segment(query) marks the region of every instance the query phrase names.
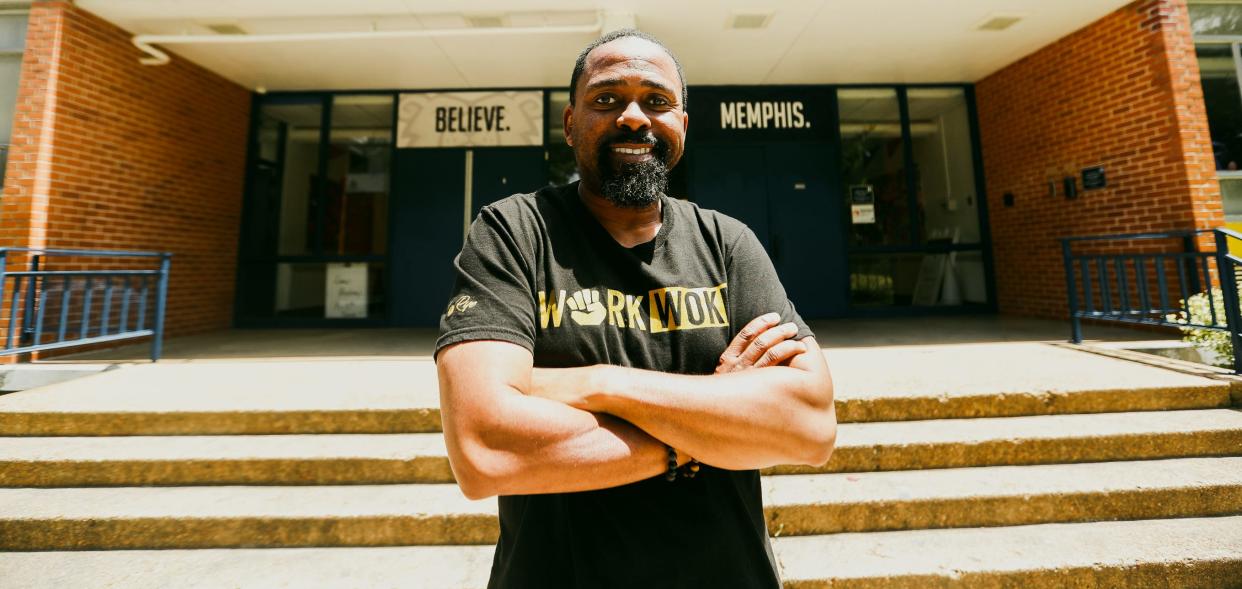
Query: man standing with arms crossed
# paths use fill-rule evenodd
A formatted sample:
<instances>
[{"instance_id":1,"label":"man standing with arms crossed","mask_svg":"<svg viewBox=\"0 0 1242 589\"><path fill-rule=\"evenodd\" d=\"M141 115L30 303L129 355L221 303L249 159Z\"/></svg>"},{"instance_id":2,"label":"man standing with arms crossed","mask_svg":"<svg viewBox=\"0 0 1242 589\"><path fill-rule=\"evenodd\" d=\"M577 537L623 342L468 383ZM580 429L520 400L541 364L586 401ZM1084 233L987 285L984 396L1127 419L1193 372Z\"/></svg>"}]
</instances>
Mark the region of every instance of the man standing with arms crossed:
<instances>
[{"instance_id":1,"label":"man standing with arms crossed","mask_svg":"<svg viewBox=\"0 0 1242 589\"><path fill-rule=\"evenodd\" d=\"M684 76L670 50L640 31L622 30L603 36L580 54L571 79L571 98L564 114L566 139L575 152L581 181L503 200L481 210L456 261L457 289L443 318L437 354L444 432L453 471L464 494L473 499L499 495L501 532L489 586L493 588L777 588L779 581L765 526L758 469L779 464L820 465L828 460L837 435L831 378L815 338L789 302L768 257L752 231L734 219L664 195L668 172L682 156L688 120Z\"/></svg>"}]
</instances>

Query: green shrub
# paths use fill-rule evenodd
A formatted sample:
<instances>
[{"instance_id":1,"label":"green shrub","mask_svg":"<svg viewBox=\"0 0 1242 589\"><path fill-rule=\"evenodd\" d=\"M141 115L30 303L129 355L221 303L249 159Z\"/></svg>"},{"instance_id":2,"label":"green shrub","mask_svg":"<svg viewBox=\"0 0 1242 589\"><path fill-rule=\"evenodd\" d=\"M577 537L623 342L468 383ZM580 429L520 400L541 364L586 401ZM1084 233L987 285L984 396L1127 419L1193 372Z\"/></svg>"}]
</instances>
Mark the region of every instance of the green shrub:
<instances>
[{"instance_id":1,"label":"green shrub","mask_svg":"<svg viewBox=\"0 0 1242 589\"><path fill-rule=\"evenodd\" d=\"M1224 297L1221 288L1211 288L1211 300L1206 292L1195 294L1181 301L1182 310L1167 316L1167 320L1175 324L1183 325L1180 329L1183 334L1183 341L1189 342L1202 349L1210 350L1215 353L1218 359L1217 365L1226 368L1232 368L1233 350L1230 331L1221 329L1209 329L1200 327L1184 326L1189 323L1212 324L1212 307L1215 311L1218 325L1224 326L1226 321Z\"/></svg>"}]
</instances>

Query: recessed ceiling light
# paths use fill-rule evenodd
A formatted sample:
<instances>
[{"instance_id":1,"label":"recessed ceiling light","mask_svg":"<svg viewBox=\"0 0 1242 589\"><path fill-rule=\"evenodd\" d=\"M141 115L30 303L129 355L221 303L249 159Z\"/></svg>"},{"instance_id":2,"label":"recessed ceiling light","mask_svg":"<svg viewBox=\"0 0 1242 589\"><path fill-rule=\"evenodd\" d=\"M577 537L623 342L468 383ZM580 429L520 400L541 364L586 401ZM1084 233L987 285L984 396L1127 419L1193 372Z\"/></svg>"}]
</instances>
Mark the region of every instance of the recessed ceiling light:
<instances>
[{"instance_id":1,"label":"recessed ceiling light","mask_svg":"<svg viewBox=\"0 0 1242 589\"><path fill-rule=\"evenodd\" d=\"M464 15L465 19L470 26L476 28L499 28L505 26L504 16L496 14L475 14L473 15Z\"/></svg>"},{"instance_id":2,"label":"recessed ceiling light","mask_svg":"<svg viewBox=\"0 0 1242 589\"><path fill-rule=\"evenodd\" d=\"M986 31L1003 31L1013 26L1023 19L1026 15L1016 14L992 14L977 27L977 30Z\"/></svg>"},{"instance_id":3,"label":"recessed ceiling light","mask_svg":"<svg viewBox=\"0 0 1242 589\"><path fill-rule=\"evenodd\" d=\"M773 13L736 13L732 15L728 24L729 28L738 29L760 29L766 27L771 19Z\"/></svg>"},{"instance_id":4,"label":"recessed ceiling light","mask_svg":"<svg viewBox=\"0 0 1242 589\"><path fill-rule=\"evenodd\" d=\"M204 25L210 30L221 35L246 35L248 33L238 25L233 23L215 23Z\"/></svg>"}]
</instances>

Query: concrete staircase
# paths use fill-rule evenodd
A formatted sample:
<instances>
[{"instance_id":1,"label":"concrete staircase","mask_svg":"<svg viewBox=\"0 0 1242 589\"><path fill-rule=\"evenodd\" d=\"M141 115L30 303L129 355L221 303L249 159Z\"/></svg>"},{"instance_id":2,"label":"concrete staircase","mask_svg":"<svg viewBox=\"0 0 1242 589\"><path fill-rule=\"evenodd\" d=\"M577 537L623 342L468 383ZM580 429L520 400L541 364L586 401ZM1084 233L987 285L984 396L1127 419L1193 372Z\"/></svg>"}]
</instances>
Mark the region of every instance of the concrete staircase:
<instances>
[{"instance_id":1,"label":"concrete staircase","mask_svg":"<svg viewBox=\"0 0 1242 589\"><path fill-rule=\"evenodd\" d=\"M777 467L765 472L764 487L768 524L787 587L1242 587L1242 413L1232 402L1229 383L1046 345L1010 345L831 350L841 424L834 458L823 468ZM427 360L144 364L0 398L0 587L485 587L497 528L494 500L468 502L453 486L439 427L434 367Z\"/></svg>"}]
</instances>

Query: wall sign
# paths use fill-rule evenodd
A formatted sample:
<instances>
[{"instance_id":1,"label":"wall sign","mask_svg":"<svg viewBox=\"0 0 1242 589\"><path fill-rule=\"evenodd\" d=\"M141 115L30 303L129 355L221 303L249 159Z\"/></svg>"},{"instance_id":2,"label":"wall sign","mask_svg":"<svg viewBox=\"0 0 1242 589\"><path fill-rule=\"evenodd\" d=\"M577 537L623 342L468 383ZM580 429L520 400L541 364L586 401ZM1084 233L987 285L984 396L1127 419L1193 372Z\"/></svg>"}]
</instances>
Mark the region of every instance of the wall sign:
<instances>
[{"instance_id":1,"label":"wall sign","mask_svg":"<svg viewBox=\"0 0 1242 589\"><path fill-rule=\"evenodd\" d=\"M1082 178L1083 190L1092 190L1105 188L1107 184L1104 166L1095 166L1097 167L1086 168L1081 171Z\"/></svg>"},{"instance_id":2,"label":"wall sign","mask_svg":"<svg viewBox=\"0 0 1242 589\"><path fill-rule=\"evenodd\" d=\"M408 93L400 95L397 127L397 148L405 148L528 146L543 145L543 93L539 91L499 91L495 92Z\"/></svg>"},{"instance_id":3,"label":"wall sign","mask_svg":"<svg viewBox=\"0 0 1242 589\"><path fill-rule=\"evenodd\" d=\"M691 132L697 139L738 141L755 140L814 140L826 138L831 130L830 96L825 90L817 88L776 88L747 87L743 88L705 88L692 90L689 111L692 117Z\"/></svg>"},{"instance_id":4,"label":"wall sign","mask_svg":"<svg viewBox=\"0 0 1242 589\"><path fill-rule=\"evenodd\" d=\"M368 263L329 263L326 269L325 292L325 318L367 318Z\"/></svg>"}]
</instances>

